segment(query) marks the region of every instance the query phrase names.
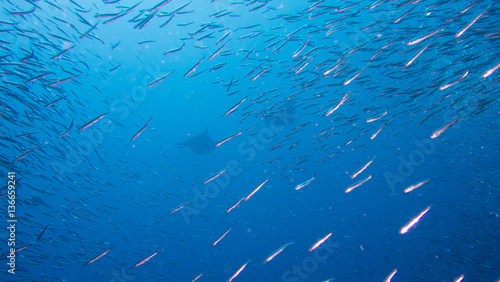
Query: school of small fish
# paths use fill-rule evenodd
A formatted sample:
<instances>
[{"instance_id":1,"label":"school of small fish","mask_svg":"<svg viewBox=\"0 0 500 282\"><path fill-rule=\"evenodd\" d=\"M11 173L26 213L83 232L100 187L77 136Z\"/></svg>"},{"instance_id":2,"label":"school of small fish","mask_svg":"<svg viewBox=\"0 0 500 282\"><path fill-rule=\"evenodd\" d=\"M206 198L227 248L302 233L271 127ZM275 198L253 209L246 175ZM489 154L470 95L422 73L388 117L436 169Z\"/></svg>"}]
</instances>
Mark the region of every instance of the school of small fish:
<instances>
[{"instance_id":1,"label":"school of small fish","mask_svg":"<svg viewBox=\"0 0 500 282\"><path fill-rule=\"evenodd\" d=\"M444 174L435 152L463 137L455 133L476 131L468 124L489 118L498 121L500 78L500 1L387 0L369 1L207 0L58 0L28 1L0 0L3 9L0 18L0 136L2 172L17 172L16 208L19 218L16 239L16 278L28 281L182 281L169 275L174 272L190 281L318 281L314 270L306 273L291 266L331 247L332 242L342 242L328 261L348 261L343 256L362 256L375 247L359 236L388 236L382 245L388 252L377 260L386 266L356 265L356 274L318 264L317 268L330 277L349 277L350 281L424 281L433 275L411 276L411 257L398 265L386 257L401 256L401 246L392 248L391 240L403 240L410 246L439 231L446 237L459 232L442 228L448 222L438 214L449 206L442 203L454 200L442 195L427 196L454 177ZM406 164L417 171L402 176L397 167L398 159L384 154L386 150L396 154L412 138L423 144L419 159ZM440 266L449 274L445 281L466 281L468 275L486 278L451 263ZM500 280L500 264L489 265L499 253L489 253L468 265L494 272ZM206 124L217 141L209 142L207 135L176 148L174 144L198 134ZM352 255L341 251L350 235L359 246ZM376 221L381 214L392 219L386 227ZM0 190L0 199L7 203L7 185ZM418 170L436 173L418 179ZM418 206L398 204L409 199ZM7 258L7 238L1 238ZM347 223L360 228L350 233ZM14 279L4 270L0 277ZM494 155L484 157L496 164ZM491 132L492 141L500 135ZM408 247L415 254L421 249ZM200 124L195 129L185 124ZM307 224L319 227L310 231ZM191 152L188 146L200 146Z\"/></svg>"}]
</instances>

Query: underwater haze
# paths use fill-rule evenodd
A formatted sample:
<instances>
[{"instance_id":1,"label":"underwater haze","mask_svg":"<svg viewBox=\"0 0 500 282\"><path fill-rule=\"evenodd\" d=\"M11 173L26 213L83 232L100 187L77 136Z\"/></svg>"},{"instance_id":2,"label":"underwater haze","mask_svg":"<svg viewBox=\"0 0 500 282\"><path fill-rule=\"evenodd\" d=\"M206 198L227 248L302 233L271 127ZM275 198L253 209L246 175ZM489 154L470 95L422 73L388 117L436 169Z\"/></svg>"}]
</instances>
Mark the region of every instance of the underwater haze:
<instances>
[{"instance_id":1,"label":"underwater haze","mask_svg":"<svg viewBox=\"0 0 500 282\"><path fill-rule=\"evenodd\" d=\"M0 0L0 165L1 169L0 210L0 281L267 281L500 281L500 1L390 0L369 1L215 0Z\"/></svg>"}]
</instances>

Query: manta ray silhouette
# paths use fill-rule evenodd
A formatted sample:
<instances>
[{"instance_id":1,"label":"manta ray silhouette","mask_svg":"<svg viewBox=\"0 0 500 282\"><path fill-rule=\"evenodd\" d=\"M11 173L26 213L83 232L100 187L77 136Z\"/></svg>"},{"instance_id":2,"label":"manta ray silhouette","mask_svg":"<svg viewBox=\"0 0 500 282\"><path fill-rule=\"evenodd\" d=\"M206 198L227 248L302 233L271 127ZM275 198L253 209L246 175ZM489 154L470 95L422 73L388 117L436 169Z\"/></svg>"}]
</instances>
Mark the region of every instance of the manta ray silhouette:
<instances>
[{"instance_id":1,"label":"manta ray silhouette","mask_svg":"<svg viewBox=\"0 0 500 282\"><path fill-rule=\"evenodd\" d=\"M263 116L264 121L269 124L278 127L287 126L291 124L295 121L296 115L295 111L296 105L296 101L288 101L280 105L278 103L275 108L272 108L266 111ZM204 155L215 149L217 142L213 140L210 136L208 132L208 126L202 133L185 141L177 144L179 148L187 148L200 155Z\"/></svg>"},{"instance_id":2,"label":"manta ray silhouette","mask_svg":"<svg viewBox=\"0 0 500 282\"><path fill-rule=\"evenodd\" d=\"M202 155L204 155L215 149L216 142L209 136L208 132L208 128L206 128L202 133L185 141L178 144L178 147L184 148L188 148L190 149L197 154Z\"/></svg>"}]
</instances>

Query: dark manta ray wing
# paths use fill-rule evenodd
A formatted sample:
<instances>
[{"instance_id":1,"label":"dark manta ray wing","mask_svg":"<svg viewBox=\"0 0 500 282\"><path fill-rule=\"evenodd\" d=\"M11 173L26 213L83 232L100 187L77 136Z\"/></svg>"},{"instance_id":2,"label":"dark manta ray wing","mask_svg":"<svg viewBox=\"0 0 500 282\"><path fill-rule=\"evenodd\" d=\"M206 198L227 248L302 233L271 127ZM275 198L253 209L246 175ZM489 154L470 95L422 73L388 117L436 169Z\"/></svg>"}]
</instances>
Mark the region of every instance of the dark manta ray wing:
<instances>
[{"instance_id":1,"label":"dark manta ray wing","mask_svg":"<svg viewBox=\"0 0 500 282\"><path fill-rule=\"evenodd\" d=\"M208 133L208 128L207 128L200 134L187 140L187 141L179 143L180 146L186 147L190 149L194 152L200 155L202 155L206 154L216 148L215 146L216 142L212 140Z\"/></svg>"}]
</instances>

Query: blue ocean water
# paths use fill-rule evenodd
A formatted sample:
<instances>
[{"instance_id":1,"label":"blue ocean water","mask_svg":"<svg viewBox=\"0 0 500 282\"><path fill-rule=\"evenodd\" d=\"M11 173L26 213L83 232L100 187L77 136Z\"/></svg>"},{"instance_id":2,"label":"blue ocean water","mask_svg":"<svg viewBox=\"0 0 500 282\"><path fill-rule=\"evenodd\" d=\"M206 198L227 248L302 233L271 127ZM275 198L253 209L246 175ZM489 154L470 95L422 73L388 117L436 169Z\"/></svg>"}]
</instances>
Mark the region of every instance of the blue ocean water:
<instances>
[{"instance_id":1,"label":"blue ocean water","mask_svg":"<svg viewBox=\"0 0 500 282\"><path fill-rule=\"evenodd\" d=\"M496 1L380 1L190 0L96 1L70 0L23 1L3 0L0 21L0 163L2 168L0 245L3 252L0 281L480 281L500 281L499 161L500 3Z\"/></svg>"}]
</instances>

